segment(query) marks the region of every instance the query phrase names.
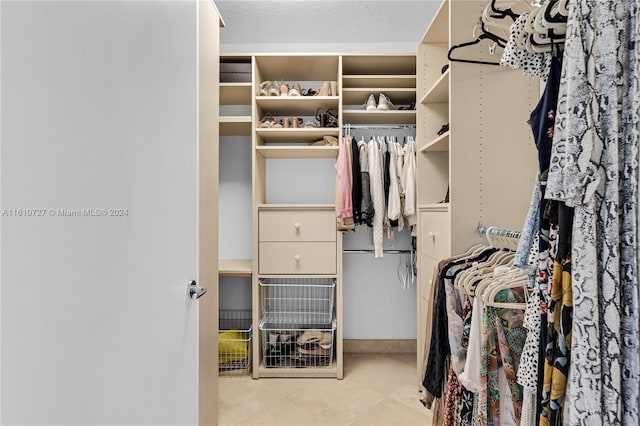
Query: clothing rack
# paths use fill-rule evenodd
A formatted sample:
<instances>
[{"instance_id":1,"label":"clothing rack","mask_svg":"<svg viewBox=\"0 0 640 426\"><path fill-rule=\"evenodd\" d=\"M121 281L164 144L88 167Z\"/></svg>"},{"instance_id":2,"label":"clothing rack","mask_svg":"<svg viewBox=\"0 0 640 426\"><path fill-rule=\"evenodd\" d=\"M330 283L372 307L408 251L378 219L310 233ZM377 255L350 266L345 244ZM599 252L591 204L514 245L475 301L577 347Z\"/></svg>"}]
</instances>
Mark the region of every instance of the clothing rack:
<instances>
[{"instance_id":1,"label":"clothing rack","mask_svg":"<svg viewBox=\"0 0 640 426\"><path fill-rule=\"evenodd\" d=\"M503 229L496 227L491 226L487 227L481 223L479 223L477 229L478 233L484 235L496 236L517 239L519 239L521 235L521 231L516 231Z\"/></svg>"},{"instance_id":2,"label":"clothing rack","mask_svg":"<svg viewBox=\"0 0 640 426\"><path fill-rule=\"evenodd\" d=\"M350 129L365 129L363 130L372 129L398 129L415 130L417 125L359 125L343 124L343 129L347 130Z\"/></svg>"},{"instance_id":3,"label":"clothing rack","mask_svg":"<svg viewBox=\"0 0 640 426\"><path fill-rule=\"evenodd\" d=\"M368 254L373 253L376 251L373 249L347 249L343 250L343 252L348 254L352 253L359 254ZM383 250L384 253L393 254L400 254L411 253L414 251L407 249L387 249Z\"/></svg>"}]
</instances>

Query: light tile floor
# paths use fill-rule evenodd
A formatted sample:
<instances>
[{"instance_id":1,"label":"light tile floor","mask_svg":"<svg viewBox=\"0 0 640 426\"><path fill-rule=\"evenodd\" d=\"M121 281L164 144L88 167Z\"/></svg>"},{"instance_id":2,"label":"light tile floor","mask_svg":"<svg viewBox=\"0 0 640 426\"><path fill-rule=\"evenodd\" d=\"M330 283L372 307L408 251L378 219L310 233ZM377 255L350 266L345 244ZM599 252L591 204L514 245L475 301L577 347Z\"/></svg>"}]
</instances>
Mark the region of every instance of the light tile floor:
<instances>
[{"instance_id":1,"label":"light tile floor","mask_svg":"<svg viewBox=\"0 0 640 426\"><path fill-rule=\"evenodd\" d=\"M398 425L407 426L431 424L431 412L420 403L415 366L415 354L344 354L344 379L279 379L267 378L256 380L246 377L221 377L219 381L219 425L332 425Z\"/></svg>"}]
</instances>

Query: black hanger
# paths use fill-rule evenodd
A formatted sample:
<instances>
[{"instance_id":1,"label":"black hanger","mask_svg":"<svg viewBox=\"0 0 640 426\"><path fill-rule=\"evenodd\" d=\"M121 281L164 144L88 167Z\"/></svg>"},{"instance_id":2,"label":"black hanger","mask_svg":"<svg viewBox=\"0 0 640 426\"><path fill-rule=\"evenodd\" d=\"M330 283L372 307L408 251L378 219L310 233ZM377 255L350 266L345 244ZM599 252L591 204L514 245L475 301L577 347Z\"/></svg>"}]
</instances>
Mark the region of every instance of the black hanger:
<instances>
[{"instance_id":1,"label":"black hanger","mask_svg":"<svg viewBox=\"0 0 640 426\"><path fill-rule=\"evenodd\" d=\"M500 37L490 32L486 31L484 26L484 22L482 22L481 28L483 31L475 40L455 45L450 48L448 52L448 58L450 61L468 63L478 64L493 65L501 65L497 62L493 62L469 59L460 59L452 57L452 52L455 50L477 44L486 39L494 41L498 45L503 48L505 47L506 41Z\"/></svg>"},{"instance_id":2,"label":"black hanger","mask_svg":"<svg viewBox=\"0 0 640 426\"><path fill-rule=\"evenodd\" d=\"M492 12L497 14L499 16L492 16L495 17L499 17L503 18L507 16L511 18L511 19L515 21L519 16L519 15L512 11L511 7L504 10L496 8L496 0L491 0L490 5L491 10Z\"/></svg>"}]
</instances>

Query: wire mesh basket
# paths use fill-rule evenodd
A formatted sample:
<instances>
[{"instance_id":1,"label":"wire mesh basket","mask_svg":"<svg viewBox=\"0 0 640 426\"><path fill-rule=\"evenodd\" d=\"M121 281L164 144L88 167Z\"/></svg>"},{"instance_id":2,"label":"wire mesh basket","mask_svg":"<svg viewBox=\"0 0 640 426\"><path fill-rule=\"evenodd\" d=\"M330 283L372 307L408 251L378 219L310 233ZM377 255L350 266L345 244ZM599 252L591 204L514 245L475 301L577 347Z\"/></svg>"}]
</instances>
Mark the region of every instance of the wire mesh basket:
<instances>
[{"instance_id":1,"label":"wire mesh basket","mask_svg":"<svg viewBox=\"0 0 640 426\"><path fill-rule=\"evenodd\" d=\"M219 317L218 356L219 360L219 374L227 376L244 376L250 374L251 368L252 328L251 317L252 319L251 310L219 310Z\"/></svg>"},{"instance_id":2,"label":"wire mesh basket","mask_svg":"<svg viewBox=\"0 0 640 426\"><path fill-rule=\"evenodd\" d=\"M333 312L335 292L335 279L327 278L263 278L259 282L262 289L261 294L261 303L264 322L270 324L285 324L294 328L312 324L330 325L333 318Z\"/></svg>"},{"instance_id":3,"label":"wire mesh basket","mask_svg":"<svg viewBox=\"0 0 640 426\"><path fill-rule=\"evenodd\" d=\"M268 323L262 320L259 326L262 336L263 364L268 368L287 368L332 367L334 352L334 338L336 326L335 320L332 321L331 325L323 328L283 328L278 324Z\"/></svg>"}]
</instances>

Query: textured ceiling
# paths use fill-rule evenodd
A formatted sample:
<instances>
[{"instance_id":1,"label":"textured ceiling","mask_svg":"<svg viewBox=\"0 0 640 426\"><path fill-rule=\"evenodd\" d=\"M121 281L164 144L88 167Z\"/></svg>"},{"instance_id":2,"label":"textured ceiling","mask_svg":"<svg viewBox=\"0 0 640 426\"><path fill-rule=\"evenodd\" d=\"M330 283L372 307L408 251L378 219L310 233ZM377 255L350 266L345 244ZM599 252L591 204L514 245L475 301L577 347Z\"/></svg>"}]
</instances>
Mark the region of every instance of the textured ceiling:
<instances>
[{"instance_id":1,"label":"textured ceiling","mask_svg":"<svg viewBox=\"0 0 640 426\"><path fill-rule=\"evenodd\" d=\"M302 0L258 1L236 0L215 0L227 27L221 30L221 42L224 51L230 52L235 50L241 52L241 48L256 45L260 51L266 45L282 48L291 45L290 51L296 51L295 46L307 45L311 50L344 51L341 47L351 45L372 44L413 46L412 52L441 2L437 0L408 1L400 0L350 0L334 1Z\"/></svg>"}]
</instances>

